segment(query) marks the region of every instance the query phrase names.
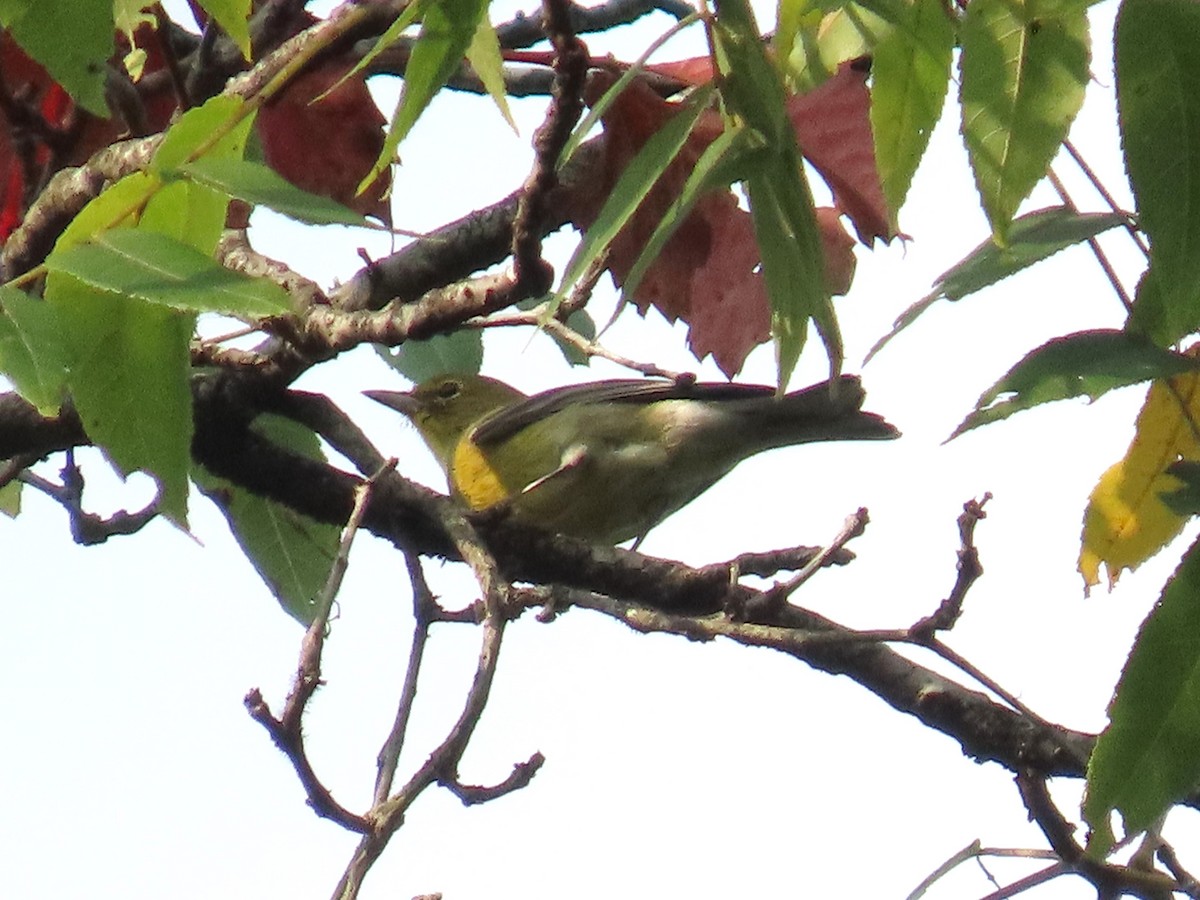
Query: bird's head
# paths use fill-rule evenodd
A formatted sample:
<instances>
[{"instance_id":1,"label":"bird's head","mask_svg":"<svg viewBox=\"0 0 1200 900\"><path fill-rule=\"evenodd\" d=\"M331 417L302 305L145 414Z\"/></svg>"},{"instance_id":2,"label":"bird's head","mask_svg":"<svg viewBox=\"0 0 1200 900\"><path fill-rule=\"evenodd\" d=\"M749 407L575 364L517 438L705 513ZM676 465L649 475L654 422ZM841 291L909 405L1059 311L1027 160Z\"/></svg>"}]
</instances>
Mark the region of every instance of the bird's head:
<instances>
[{"instance_id":1,"label":"bird's head","mask_svg":"<svg viewBox=\"0 0 1200 900\"><path fill-rule=\"evenodd\" d=\"M443 466L447 466L459 441L468 428L490 414L523 398L523 394L505 383L484 376L465 374L447 374L431 378L407 392L365 390L365 395L403 414L415 424L424 439Z\"/></svg>"}]
</instances>

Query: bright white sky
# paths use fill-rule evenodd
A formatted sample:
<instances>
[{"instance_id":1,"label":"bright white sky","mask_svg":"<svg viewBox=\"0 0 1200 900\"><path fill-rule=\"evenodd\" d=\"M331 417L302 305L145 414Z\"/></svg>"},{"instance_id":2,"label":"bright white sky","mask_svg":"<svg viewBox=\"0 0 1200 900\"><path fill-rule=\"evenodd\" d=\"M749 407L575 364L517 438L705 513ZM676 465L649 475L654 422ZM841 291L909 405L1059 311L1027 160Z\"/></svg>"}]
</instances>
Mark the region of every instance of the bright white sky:
<instances>
[{"instance_id":1,"label":"bright white sky","mask_svg":"<svg viewBox=\"0 0 1200 900\"><path fill-rule=\"evenodd\" d=\"M423 796L367 883L366 900L440 891L448 898L903 897L947 857L977 838L989 846L1044 848L1005 770L965 759L955 743L889 708L858 686L765 651L636 634L595 614L575 610L544 626L529 616L509 628L491 704L462 768L465 781L494 784L537 749L548 759L529 789L471 810L440 790ZM244 692L257 685L278 711L294 670L301 629L278 609L206 500L193 497L194 541L164 524L91 550L72 546L61 509L30 491L20 520L0 522L8 621L0 636L4 744L0 760L0 897L320 898L332 891L356 838L313 816L287 763L241 706ZM1139 390L1037 410L942 446L979 395L1031 347L1072 330L1120 325L1121 308L1087 252L1075 250L966 302L937 306L864 370L870 406L905 430L900 443L792 448L760 456L650 535L643 550L696 563L833 536L851 511L866 504L873 520L850 568L818 576L795 599L851 626L902 627L932 610L953 584L960 505L990 489L996 495L976 536L985 570L948 642L1044 716L1075 728L1096 729L1135 630L1179 556L1175 550L1087 599L1074 569L1083 503L1100 473L1126 450ZM328 684L313 701L305 730L318 771L344 805L364 809L407 659L409 599L401 559L381 541L360 537L324 659ZM900 221L912 243L861 252L857 283L840 305L851 372L895 316L986 235L950 105ZM520 138L480 98L444 96L405 144L395 192L397 224L417 230L437 225L510 192L529 168L529 139L544 101L516 101ZM365 349L305 378L301 387L329 391L412 476L439 486L439 475L410 428L358 395L363 388L403 386ZM479 640L474 628L436 628L401 774L420 763L458 713ZM1119 197L1127 203L1114 128L1110 1L1095 9L1095 80L1073 138ZM358 268L357 246L387 252L374 237L332 228L317 234L264 218L255 243L326 285ZM530 389L617 373L608 365L570 372L546 339L515 333L491 336L484 370ZM625 354L693 370L680 329L625 313L609 342ZM940 883L930 898L982 897L991 887L973 863ZM138 507L147 497L144 482L123 487L96 476L94 505ZM460 606L474 595L456 566L427 566L446 603ZM825 362L815 341L793 385L821 379ZM1092 897L1083 882L1059 881L1030 897ZM770 382L774 356L763 347L741 377ZM1107 241L1133 283L1137 262L1120 236ZM992 863L1003 883L1042 865ZM1176 813L1172 825L1190 828L1195 848L1195 816ZM607 286L595 316L603 322L613 301ZM1057 202L1041 188L1028 208ZM561 263L570 237L549 244Z\"/></svg>"}]
</instances>

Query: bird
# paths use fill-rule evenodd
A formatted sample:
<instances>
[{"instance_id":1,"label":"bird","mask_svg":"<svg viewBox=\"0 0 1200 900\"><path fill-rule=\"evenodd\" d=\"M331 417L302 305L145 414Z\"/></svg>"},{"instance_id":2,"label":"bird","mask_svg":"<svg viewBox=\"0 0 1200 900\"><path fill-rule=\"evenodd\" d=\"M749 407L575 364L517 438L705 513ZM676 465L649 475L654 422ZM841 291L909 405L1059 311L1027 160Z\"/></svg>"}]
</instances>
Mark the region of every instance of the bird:
<instances>
[{"instance_id":1,"label":"bird","mask_svg":"<svg viewBox=\"0 0 1200 900\"><path fill-rule=\"evenodd\" d=\"M841 440L891 440L900 432L880 416L860 410L865 395L858 377L846 376L779 396L771 386L734 383L703 383L688 379L616 379L559 387L530 396L501 381L482 375L449 373L430 378L409 391L367 390L363 394L410 419L443 469L452 492L474 511L507 507L523 522L595 543L618 544L633 539L635 549L650 529L700 495L747 457L769 449L800 443Z\"/></svg>"}]
</instances>

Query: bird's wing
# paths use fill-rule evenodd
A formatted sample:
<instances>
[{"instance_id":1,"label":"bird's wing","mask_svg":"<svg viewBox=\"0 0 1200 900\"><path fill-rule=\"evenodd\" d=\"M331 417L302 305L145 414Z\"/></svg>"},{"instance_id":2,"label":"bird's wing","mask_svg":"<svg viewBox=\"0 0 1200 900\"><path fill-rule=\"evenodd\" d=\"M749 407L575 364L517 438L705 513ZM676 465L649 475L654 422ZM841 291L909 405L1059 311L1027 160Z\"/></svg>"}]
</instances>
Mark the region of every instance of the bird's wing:
<instances>
[{"instance_id":1,"label":"bird's wing","mask_svg":"<svg viewBox=\"0 0 1200 900\"><path fill-rule=\"evenodd\" d=\"M697 383L693 382L639 379L617 379L553 388L505 407L486 417L471 429L471 439L479 445L497 444L530 425L573 405L601 403L631 403L642 404L670 399L693 399L714 400L768 396L775 392L770 386L729 383Z\"/></svg>"}]
</instances>

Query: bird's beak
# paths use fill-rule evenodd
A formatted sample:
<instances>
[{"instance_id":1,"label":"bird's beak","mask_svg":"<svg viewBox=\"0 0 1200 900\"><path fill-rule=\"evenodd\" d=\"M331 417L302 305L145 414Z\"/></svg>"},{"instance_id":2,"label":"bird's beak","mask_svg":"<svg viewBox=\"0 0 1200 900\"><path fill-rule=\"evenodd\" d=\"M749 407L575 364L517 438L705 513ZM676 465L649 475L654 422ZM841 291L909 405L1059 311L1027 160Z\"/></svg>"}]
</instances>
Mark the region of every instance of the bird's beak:
<instances>
[{"instance_id":1,"label":"bird's beak","mask_svg":"<svg viewBox=\"0 0 1200 900\"><path fill-rule=\"evenodd\" d=\"M410 418L414 416L419 410L420 404L410 393L381 390L368 390L363 392L364 395Z\"/></svg>"}]
</instances>

